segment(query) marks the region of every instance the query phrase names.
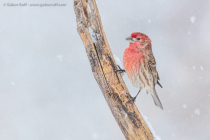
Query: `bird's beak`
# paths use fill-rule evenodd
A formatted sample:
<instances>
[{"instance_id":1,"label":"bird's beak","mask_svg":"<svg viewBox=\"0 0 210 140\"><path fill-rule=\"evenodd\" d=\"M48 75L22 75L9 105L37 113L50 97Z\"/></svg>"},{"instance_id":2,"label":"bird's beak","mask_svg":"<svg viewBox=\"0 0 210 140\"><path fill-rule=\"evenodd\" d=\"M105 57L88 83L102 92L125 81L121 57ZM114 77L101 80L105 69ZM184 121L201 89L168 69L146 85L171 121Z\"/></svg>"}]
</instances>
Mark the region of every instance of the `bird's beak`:
<instances>
[{"instance_id":1,"label":"bird's beak","mask_svg":"<svg viewBox=\"0 0 210 140\"><path fill-rule=\"evenodd\" d=\"M127 41L131 43L136 42L132 39L134 38L130 36L126 38Z\"/></svg>"}]
</instances>

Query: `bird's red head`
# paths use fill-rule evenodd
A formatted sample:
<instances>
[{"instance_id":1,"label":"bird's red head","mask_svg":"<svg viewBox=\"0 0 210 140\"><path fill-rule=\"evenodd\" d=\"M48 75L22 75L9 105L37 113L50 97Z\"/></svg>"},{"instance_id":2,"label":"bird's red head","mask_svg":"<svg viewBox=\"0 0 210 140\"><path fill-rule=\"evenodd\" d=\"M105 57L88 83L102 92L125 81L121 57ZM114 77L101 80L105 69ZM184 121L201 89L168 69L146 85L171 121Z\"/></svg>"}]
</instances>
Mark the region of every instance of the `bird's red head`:
<instances>
[{"instance_id":1,"label":"bird's red head","mask_svg":"<svg viewBox=\"0 0 210 140\"><path fill-rule=\"evenodd\" d=\"M144 48L148 45L152 43L151 42L150 38L146 35L142 33L138 32L133 32L135 33L132 33L130 37L126 38L126 40L130 42L131 46L135 46L139 48Z\"/></svg>"}]
</instances>

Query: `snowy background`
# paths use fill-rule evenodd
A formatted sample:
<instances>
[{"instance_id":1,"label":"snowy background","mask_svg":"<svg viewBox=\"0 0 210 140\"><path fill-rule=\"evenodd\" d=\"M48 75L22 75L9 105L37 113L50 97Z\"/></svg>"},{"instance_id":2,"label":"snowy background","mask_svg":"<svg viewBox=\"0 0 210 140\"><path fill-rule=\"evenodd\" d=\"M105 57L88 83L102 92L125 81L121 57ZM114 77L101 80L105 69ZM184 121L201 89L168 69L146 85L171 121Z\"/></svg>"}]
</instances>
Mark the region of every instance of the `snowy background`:
<instances>
[{"instance_id":1,"label":"snowy background","mask_svg":"<svg viewBox=\"0 0 210 140\"><path fill-rule=\"evenodd\" d=\"M15 7L3 6L3 3L7 3L12 1L1 0L0 11L0 127L0 140L121 140L125 139L114 118L93 76L84 46L76 29L76 22L72 0L62 0L58 1L52 0L46 0L45 3L64 3L68 6L58 7ZM139 31L148 35L152 39L153 50L157 63L157 69L159 73L163 89L157 86L157 91L163 105L164 111L155 106L151 96L146 94L145 89L137 98L136 105L144 114L152 125L157 135L163 140L209 140L210 124L210 62L209 64L210 56L210 0L172 0L168 1L164 0L151 0L147 1L143 0L107 0L105 1L97 0L99 11L101 16L104 29L112 51L122 61L123 52L129 43L124 39L130 35L130 33ZM123 77L131 94L135 96L139 89L133 87L126 74ZM31 0L30 3L42 3L41 0ZM22 0L13 0L12 3L27 2Z\"/></svg>"}]
</instances>

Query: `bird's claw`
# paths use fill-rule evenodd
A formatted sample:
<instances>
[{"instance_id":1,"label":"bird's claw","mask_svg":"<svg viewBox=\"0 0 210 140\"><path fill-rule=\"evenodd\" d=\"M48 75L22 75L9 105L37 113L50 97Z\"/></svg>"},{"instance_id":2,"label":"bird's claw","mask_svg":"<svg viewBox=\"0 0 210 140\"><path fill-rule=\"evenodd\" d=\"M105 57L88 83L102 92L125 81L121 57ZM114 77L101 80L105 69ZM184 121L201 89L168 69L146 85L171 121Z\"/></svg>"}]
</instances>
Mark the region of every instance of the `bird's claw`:
<instances>
[{"instance_id":1,"label":"bird's claw","mask_svg":"<svg viewBox=\"0 0 210 140\"><path fill-rule=\"evenodd\" d=\"M123 69L121 69L119 65L117 65L119 70L115 70L115 72L120 72L118 73L123 74L125 72L127 72Z\"/></svg>"},{"instance_id":2,"label":"bird's claw","mask_svg":"<svg viewBox=\"0 0 210 140\"><path fill-rule=\"evenodd\" d=\"M129 97L131 98L127 101L130 102L128 103L133 102L133 105L135 101L141 90L139 90L139 91L135 97Z\"/></svg>"},{"instance_id":3,"label":"bird's claw","mask_svg":"<svg viewBox=\"0 0 210 140\"><path fill-rule=\"evenodd\" d=\"M135 97L130 97L132 98L127 101L129 103L132 103L130 102L134 103L136 99L136 95Z\"/></svg>"}]
</instances>

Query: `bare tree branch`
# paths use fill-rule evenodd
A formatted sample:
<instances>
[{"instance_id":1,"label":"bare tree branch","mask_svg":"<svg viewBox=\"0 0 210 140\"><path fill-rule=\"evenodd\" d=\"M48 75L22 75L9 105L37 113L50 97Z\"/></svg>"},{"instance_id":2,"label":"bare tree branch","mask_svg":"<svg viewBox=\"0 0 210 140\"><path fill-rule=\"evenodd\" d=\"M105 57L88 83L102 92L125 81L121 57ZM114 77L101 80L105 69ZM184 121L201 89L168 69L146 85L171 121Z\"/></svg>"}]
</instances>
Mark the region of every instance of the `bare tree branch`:
<instances>
[{"instance_id":1,"label":"bare tree branch","mask_svg":"<svg viewBox=\"0 0 210 140\"><path fill-rule=\"evenodd\" d=\"M131 97L125 84L120 74L116 73L115 70L117 67L105 35L102 25L100 17L95 0L74 0L74 8L76 16L77 25L77 29L85 46L87 54L91 64L93 74L109 106L114 117L122 131L127 140L152 140L154 139L152 134L148 127L144 121L135 104L128 101Z\"/></svg>"}]
</instances>

